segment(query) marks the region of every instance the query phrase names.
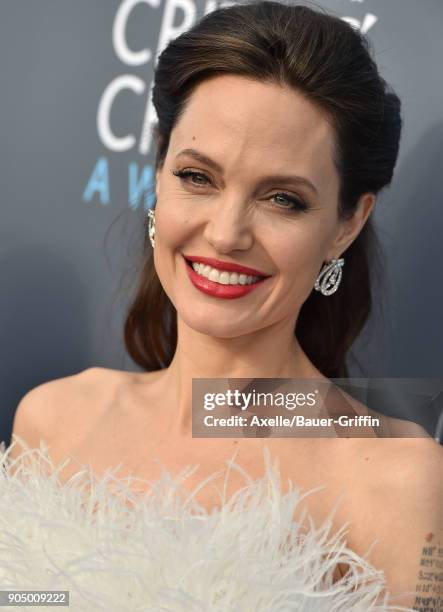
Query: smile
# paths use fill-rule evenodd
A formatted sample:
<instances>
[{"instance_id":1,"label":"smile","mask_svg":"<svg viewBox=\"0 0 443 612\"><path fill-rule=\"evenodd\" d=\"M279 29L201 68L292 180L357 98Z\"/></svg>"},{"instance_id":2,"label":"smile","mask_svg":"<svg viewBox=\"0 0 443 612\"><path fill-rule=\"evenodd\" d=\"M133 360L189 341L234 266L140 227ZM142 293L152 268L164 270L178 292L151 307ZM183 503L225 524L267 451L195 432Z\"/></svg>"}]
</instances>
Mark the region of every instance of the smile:
<instances>
[{"instance_id":1,"label":"smile","mask_svg":"<svg viewBox=\"0 0 443 612\"><path fill-rule=\"evenodd\" d=\"M248 285L257 281L262 277L243 274L239 274L236 272L230 272L217 269L205 264L201 263L192 262L192 267L197 273L214 282L226 285Z\"/></svg>"},{"instance_id":2,"label":"smile","mask_svg":"<svg viewBox=\"0 0 443 612\"><path fill-rule=\"evenodd\" d=\"M201 263L196 261L192 262L184 258L185 263L188 276L193 286L201 292L217 298L228 299L238 298L246 295L264 283L268 277L264 277L235 272L214 268L208 264Z\"/></svg>"},{"instance_id":3,"label":"smile","mask_svg":"<svg viewBox=\"0 0 443 612\"><path fill-rule=\"evenodd\" d=\"M182 254L186 261L191 263L196 263L206 265L221 271L232 272L236 272L239 274L244 274L250 276L265 277L269 275L257 269L234 262L220 260L213 257L208 257L200 255L188 255Z\"/></svg>"}]
</instances>

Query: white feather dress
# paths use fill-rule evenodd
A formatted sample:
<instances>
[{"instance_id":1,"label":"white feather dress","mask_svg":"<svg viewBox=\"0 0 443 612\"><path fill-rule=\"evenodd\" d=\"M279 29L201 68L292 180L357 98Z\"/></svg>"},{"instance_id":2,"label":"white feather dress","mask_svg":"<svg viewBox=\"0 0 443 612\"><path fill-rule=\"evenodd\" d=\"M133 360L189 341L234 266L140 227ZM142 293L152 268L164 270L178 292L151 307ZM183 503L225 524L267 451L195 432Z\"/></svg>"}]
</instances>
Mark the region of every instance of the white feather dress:
<instances>
[{"instance_id":1,"label":"white feather dress","mask_svg":"<svg viewBox=\"0 0 443 612\"><path fill-rule=\"evenodd\" d=\"M87 467L62 484L57 473L65 464L53 466L43 441L39 449L27 449L14 461L8 456L10 447L0 444L1 471L0 482L0 590L69 590L69 610L91 612L102 610L109 612L143 611L158 612L380 612L412 609L395 605L386 590L384 574L346 546L346 524L334 536L330 535L334 508L326 521L317 527L308 516L309 529L293 520L294 510L303 497L316 493L317 488L303 493L294 486L282 495L278 464L271 465L268 449L264 450L265 472L261 479L253 480L231 459L230 469L240 469L248 483L220 507L208 513L190 495L183 494L179 481L194 470L188 466L175 478L166 471L154 482L149 495L135 494L129 482L133 477L117 478L110 469L100 478ZM350 566L346 576L333 584L333 572L338 562Z\"/></svg>"}]
</instances>

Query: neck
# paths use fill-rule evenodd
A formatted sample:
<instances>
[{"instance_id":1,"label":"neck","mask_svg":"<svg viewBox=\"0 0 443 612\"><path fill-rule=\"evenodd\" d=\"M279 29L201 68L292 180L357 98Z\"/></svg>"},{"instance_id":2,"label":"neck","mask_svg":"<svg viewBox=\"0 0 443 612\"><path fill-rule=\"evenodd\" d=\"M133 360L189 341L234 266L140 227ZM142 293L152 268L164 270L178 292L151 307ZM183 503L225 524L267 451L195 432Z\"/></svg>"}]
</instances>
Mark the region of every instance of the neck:
<instances>
[{"instance_id":1,"label":"neck","mask_svg":"<svg viewBox=\"0 0 443 612\"><path fill-rule=\"evenodd\" d=\"M192 378L320 378L325 378L312 364L300 346L293 332L295 323L292 321L286 324L281 322L277 324L246 335L233 338L218 338L200 333L189 327L178 316L177 323L177 346L172 362L163 374L163 385L165 404L172 407L168 425L169 436L180 438L192 436Z\"/></svg>"}]
</instances>

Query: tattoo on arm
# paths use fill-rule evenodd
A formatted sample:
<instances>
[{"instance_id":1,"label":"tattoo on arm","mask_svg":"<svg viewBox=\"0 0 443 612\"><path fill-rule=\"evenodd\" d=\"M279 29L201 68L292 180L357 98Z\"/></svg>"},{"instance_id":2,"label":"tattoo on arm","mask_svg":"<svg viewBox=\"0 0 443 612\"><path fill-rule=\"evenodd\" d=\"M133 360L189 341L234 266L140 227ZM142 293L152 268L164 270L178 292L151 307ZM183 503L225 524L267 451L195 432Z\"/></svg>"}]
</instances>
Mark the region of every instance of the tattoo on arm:
<instances>
[{"instance_id":1,"label":"tattoo on arm","mask_svg":"<svg viewBox=\"0 0 443 612\"><path fill-rule=\"evenodd\" d=\"M426 537L426 544L423 546L416 588L416 596L413 609L419 612L439 612L443 610L443 542L434 542L434 533L429 533Z\"/></svg>"}]
</instances>

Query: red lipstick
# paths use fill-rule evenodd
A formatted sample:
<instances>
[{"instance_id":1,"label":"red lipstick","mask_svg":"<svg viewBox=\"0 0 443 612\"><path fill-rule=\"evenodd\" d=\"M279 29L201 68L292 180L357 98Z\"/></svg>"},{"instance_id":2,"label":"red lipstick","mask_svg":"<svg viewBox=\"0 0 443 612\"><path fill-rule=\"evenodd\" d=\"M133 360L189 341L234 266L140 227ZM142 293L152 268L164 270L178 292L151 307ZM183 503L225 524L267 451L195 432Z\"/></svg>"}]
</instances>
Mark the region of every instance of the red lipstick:
<instances>
[{"instance_id":1,"label":"red lipstick","mask_svg":"<svg viewBox=\"0 0 443 612\"><path fill-rule=\"evenodd\" d=\"M266 278L262 278L256 282L244 285L238 284L234 285L228 284L224 284L212 281L196 272L189 263L185 262L185 266L189 277L192 283L197 289L206 294L215 297L227 299L231 299L241 297L248 294L264 282L265 282ZM205 264L209 259L207 258L197 260ZM245 269L242 265L237 267ZM258 274L253 275L258 276Z\"/></svg>"}]
</instances>

